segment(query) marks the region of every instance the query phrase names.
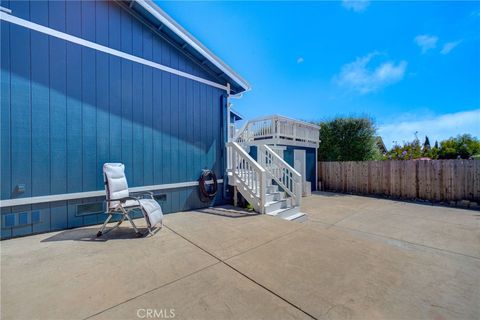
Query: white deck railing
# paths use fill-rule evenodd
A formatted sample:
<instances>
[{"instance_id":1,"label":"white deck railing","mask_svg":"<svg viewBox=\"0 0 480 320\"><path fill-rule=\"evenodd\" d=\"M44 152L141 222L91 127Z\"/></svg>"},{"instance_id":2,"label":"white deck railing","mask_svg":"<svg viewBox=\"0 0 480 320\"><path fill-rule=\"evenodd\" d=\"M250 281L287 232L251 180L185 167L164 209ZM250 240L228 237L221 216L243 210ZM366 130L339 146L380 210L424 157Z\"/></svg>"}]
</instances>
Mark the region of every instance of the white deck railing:
<instances>
[{"instance_id":1,"label":"white deck railing","mask_svg":"<svg viewBox=\"0 0 480 320\"><path fill-rule=\"evenodd\" d=\"M252 143L259 142L273 144L290 144L314 147L318 147L319 139L319 127L315 125L301 121L292 119L282 116L275 115L248 121L238 132L232 140L239 143ZM271 140L269 141L262 141L264 140Z\"/></svg>"},{"instance_id":2,"label":"white deck railing","mask_svg":"<svg viewBox=\"0 0 480 320\"><path fill-rule=\"evenodd\" d=\"M302 194L302 176L279 156L269 147L266 145L259 146L259 147L257 156L260 164L266 171L268 176L274 180L292 199L292 206L300 206Z\"/></svg>"},{"instance_id":3,"label":"white deck railing","mask_svg":"<svg viewBox=\"0 0 480 320\"><path fill-rule=\"evenodd\" d=\"M259 165L237 142L229 142L227 145L229 162L228 167L233 179L235 185L248 202L253 205L255 212L264 213L265 209L266 187L266 170Z\"/></svg>"}]
</instances>

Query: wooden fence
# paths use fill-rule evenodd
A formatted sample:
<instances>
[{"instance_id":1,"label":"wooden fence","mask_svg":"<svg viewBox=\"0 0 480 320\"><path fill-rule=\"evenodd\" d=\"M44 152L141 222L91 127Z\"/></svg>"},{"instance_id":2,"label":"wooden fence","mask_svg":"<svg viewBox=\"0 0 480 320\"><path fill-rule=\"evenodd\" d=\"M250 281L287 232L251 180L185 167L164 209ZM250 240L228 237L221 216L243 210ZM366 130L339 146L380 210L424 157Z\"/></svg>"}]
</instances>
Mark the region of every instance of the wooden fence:
<instances>
[{"instance_id":1,"label":"wooden fence","mask_svg":"<svg viewBox=\"0 0 480 320\"><path fill-rule=\"evenodd\" d=\"M318 178L321 190L325 190L348 193L384 196L405 199L420 199L438 202L468 201L480 202L480 160L410 160L406 161L374 161L352 162L318 162Z\"/></svg>"}]
</instances>

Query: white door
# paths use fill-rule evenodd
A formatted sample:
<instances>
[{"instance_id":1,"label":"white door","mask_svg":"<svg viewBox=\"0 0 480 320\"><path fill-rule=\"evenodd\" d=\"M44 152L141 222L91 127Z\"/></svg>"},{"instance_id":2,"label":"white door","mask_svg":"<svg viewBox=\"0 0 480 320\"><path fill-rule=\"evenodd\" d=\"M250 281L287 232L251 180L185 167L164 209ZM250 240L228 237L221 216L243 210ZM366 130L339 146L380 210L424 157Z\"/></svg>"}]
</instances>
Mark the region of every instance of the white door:
<instances>
[{"instance_id":1,"label":"white door","mask_svg":"<svg viewBox=\"0 0 480 320\"><path fill-rule=\"evenodd\" d=\"M311 182L307 181L306 180L306 151L304 150L294 150L294 169L301 174L302 178L302 196L309 196L311 193Z\"/></svg>"},{"instance_id":2,"label":"white door","mask_svg":"<svg viewBox=\"0 0 480 320\"><path fill-rule=\"evenodd\" d=\"M306 154L305 150L294 150L294 169L301 174L302 178L302 182L306 180Z\"/></svg>"}]
</instances>

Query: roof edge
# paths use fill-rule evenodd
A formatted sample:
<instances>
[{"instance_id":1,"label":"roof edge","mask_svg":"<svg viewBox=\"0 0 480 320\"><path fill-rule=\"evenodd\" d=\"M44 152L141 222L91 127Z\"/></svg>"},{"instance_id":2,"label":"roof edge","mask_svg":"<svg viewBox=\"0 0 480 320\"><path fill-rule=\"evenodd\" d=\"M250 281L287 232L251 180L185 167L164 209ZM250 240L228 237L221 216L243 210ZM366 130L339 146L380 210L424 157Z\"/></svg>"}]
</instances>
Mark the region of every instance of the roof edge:
<instances>
[{"instance_id":1,"label":"roof edge","mask_svg":"<svg viewBox=\"0 0 480 320\"><path fill-rule=\"evenodd\" d=\"M157 5L151 0L132 0L141 6L156 18L164 25L192 47L200 54L213 64L244 89L244 92L252 90L250 84L219 58L214 54L192 35L179 24Z\"/></svg>"}]
</instances>

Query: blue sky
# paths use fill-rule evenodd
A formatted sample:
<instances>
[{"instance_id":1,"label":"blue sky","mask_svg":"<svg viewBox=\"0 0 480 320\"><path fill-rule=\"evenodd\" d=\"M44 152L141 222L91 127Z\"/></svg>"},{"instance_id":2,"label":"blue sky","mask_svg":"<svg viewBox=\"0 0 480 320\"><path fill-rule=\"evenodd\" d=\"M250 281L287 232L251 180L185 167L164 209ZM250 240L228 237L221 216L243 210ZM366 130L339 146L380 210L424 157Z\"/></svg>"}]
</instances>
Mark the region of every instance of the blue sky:
<instances>
[{"instance_id":1,"label":"blue sky","mask_svg":"<svg viewBox=\"0 0 480 320\"><path fill-rule=\"evenodd\" d=\"M280 114L305 120L325 120L336 116L367 115L374 119L388 147L395 141L412 140L416 131L421 139L427 134L432 142L462 133L470 133L480 137L480 2L452 2L440 1L410 2L365 1L291 2L184 2L156 1L162 8L223 60L249 81L253 89L238 100L233 101L235 108L248 119L269 114Z\"/></svg>"}]
</instances>

